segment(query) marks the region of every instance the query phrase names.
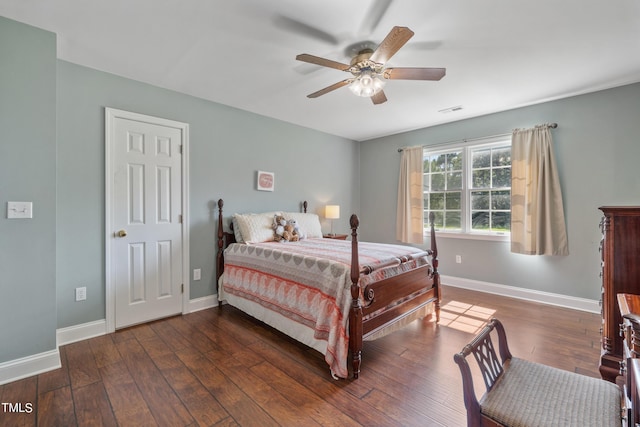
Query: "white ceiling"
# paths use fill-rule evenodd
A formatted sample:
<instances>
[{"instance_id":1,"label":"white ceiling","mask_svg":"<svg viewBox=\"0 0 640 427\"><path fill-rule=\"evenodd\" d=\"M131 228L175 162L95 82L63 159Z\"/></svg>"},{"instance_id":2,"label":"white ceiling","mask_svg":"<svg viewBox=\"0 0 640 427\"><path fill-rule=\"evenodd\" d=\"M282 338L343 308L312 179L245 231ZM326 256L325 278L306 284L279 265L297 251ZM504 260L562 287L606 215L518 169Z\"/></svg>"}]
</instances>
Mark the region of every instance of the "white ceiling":
<instances>
[{"instance_id":1,"label":"white ceiling","mask_svg":"<svg viewBox=\"0 0 640 427\"><path fill-rule=\"evenodd\" d=\"M640 81L640 0L483 0L322 0L0 0L0 15L57 33L58 58L72 62L350 139L363 140ZM305 96L350 76L347 72L305 64L294 59L300 52L348 63L345 47L366 40L379 44L394 25L410 27L416 34L386 65L400 67L445 67L448 73L440 82L388 80L385 90L388 102L375 107L369 99L357 97L345 87L313 100ZM438 111L460 105L464 109L446 114ZM371 19L382 15L376 26ZM381 15L379 9L388 3L388 7Z\"/></svg>"}]
</instances>

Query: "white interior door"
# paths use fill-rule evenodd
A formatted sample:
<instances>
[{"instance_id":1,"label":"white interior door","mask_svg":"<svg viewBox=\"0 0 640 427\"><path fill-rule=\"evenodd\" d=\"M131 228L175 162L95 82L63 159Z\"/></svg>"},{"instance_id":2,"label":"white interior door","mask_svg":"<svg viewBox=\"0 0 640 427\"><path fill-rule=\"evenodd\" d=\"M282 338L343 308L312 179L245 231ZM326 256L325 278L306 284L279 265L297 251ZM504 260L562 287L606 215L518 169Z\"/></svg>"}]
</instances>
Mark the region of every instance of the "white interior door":
<instances>
[{"instance_id":1,"label":"white interior door","mask_svg":"<svg viewBox=\"0 0 640 427\"><path fill-rule=\"evenodd\" d=\"M185 134L184 126L176 126L170 122L133 114L114 114L107 120L110 157L109 173L110 201L110 220L107 224L107 238L110 242L110 277L114 303L115 329L181 313L183 309L183 244L183 185L182 156Z\"/></svg>"}]
</instances>

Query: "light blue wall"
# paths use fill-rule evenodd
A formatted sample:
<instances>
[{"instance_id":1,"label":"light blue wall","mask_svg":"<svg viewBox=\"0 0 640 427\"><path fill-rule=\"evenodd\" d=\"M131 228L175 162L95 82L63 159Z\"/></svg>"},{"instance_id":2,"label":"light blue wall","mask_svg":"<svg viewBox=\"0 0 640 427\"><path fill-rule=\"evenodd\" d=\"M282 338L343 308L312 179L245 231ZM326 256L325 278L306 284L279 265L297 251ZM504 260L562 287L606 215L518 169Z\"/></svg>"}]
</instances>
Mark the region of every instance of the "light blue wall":
<instances>
[{"instance_id":1,"label":"light blue wall","mask_svg":"<svg viewBox=\"0 0 640 427\"><path fill-rule=\"evenodd\" d=\"M441 274L469 279L597 300L600 296L598 243L601 237L598 226L601 215L598 207L604 205L640 205L640 170L638 163L640 156L640 83L443 125L395 135L362 143L360 148L361 176L360 194L363 223L374 223L376 227L362 227L362 237L371 241L395 242L395 207L400 158L397 149L405 146L426 145L477 137L508 133L511 129L529 127L542 123L557 122L560 126L552 132L563 193L569 241L570 256L564 257L529 256L510 254L509 243L439 238ZM463 264L455 264L455 255L462 255Z\"/></svg>"},{"instance_id":2,"label":"light blue wall","mask_svg":"<svg viewBox=\"0 0 640 427\"><path fill-rule=\"evenodd\" d=\"M58 327L66 327L105 318L104 247L105 226L104 221L104 106L190 123L190 269L202 269L202 280L190 282L191 299L215 294L216 200L222 197L225 201L225 214L278 209L298 210L302 200L308 200L311 211L315 211L328 202L340 204L346 213L359 209L357 193L359 173L358 143L178 93L58 60L58 198L57 287ZM275 172L275 192L260 192L255 190L255 174L258 169ZM87 301L74 302L74 287L87 286ZM335 229L346 230L349 222L344 218L336 222Z\"/></svg>"},{"instance_id":3,"label":"light blue wall","mask_svg":"<svg viewBox=\"0 0 640 427\"><path fill-rule=\"evenodd\" d=\"M55 263L56 215L56 35L0 17L0 247L0 363L6 361L54 350L56 346ZM7 219L7 201L29 201L33 203L33 219Z\"/></svg>"}]
</instances>

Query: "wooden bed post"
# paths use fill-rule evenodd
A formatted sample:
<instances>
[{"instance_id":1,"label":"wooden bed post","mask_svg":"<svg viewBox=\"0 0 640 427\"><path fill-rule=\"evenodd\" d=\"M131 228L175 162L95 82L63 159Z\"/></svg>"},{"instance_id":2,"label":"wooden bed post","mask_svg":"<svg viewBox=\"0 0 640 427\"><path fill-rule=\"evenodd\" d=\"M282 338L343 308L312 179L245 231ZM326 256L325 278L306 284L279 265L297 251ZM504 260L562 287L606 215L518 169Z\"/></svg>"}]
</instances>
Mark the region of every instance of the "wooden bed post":
<instances>
[{"instance_id":1,"label":"wooden bed post","mask_svg":"<svg viewBox=\"0 0 640 427\"><path fill-rule=\"evenodd\" d=\"M350 277L352 282L351 289L352 304L349 317L349 345L352 355L353 374L356 379L359 377L361 361L361 356L363 344L362 338L363 336L363 318L362 307L360 303L360 291L359 280L360 274L358 248L357 229L359 225L358 217L352 213L350 220L352 243L352 253Z\"/></svg>"},{"instance_id":2,"label":"wooden bed post","mask_svg":"<svg viewBox=\"0 0 640 427\"><path fill-rule=\"evenodd\" d=\"M431 255L433 271L432 275L434 284L435 292L435 300L436 322L439 322L440 318L441 289L440 276L438 269L438 253L435 234L435 215L432 211L429 214L430 227L430 231Z\"/></svg>"},{"instance_id":3,"label":"wooden bed post","mask_svg":"<svg viewBox=\"0 0 640 427\"><path fill-rule=\"evenodd\" d=\"M218 295L219 295L219 280L223 272L224 268L224 258L223 260L224 242L223 217L222 210L224 204L223 199L219 199L217 203L218 207L218 228L217 233L218 245L218 249L216 257L216 283ZM219 307L222 306L222 301L219 300Z\"/></svg>"}]
</instances>

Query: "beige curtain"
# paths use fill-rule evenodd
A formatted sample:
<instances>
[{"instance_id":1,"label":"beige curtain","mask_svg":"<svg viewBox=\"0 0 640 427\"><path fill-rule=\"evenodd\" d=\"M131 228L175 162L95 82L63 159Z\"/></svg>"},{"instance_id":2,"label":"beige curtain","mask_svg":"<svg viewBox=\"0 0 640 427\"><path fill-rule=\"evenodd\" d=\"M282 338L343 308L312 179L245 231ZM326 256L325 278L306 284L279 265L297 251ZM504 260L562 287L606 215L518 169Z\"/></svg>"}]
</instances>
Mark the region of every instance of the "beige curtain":
<instances>
[{"instance_id":1,"label":"beige curtain","mask_svg":"<svg viewBox=\"0 0 640 427\"><path fill-rule=\"evenodd\" d=\"M401 158L400 173L399 177L397 211L397 216L396 239L402 242L409 243L423 244L423 208L424 204L423 195L423 151L422 147L403 148Z\"/></svg>"},{"instance_id":2,"label":"beige curtain","mask_svg":"<svg viewBox=\"0 0 640 427\"><path fill-rule=\"evenodd\" d=\"M531 129L517 129L513 131L512 140L511 237L511 251L515 253L534 255L568 255L568 246L561 189L553 152L551 132L548 125L541 125Z\"/></svg>"}]
</instances>

